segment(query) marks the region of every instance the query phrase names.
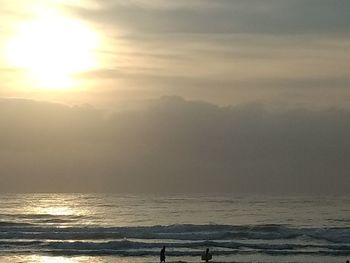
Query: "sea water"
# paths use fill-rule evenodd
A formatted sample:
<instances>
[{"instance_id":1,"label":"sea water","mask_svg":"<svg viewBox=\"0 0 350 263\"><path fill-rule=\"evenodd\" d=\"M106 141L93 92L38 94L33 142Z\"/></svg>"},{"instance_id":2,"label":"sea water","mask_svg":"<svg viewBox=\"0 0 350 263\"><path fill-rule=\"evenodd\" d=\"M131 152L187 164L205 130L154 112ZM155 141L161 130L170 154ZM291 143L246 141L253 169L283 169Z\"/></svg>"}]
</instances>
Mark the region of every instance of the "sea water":
<instances>
[{"instance_id":1,"label":"sea water","mask_svg":"<svg viewBox=\"0 0 350 263\"><path fill-rule=\"evenodd\" d=\"M179 195L173 196L155 195L85 194L1 194L0 199L0 262L36 262L45 263L60 262L64 263L107 262L159 262L159 253L162 246L166 246L167 262L198 262L207 247L211 250L214 262L343 262L350 257L350 197L342 196L269 196L247 195Z\"/></svg>"}]
</instances>

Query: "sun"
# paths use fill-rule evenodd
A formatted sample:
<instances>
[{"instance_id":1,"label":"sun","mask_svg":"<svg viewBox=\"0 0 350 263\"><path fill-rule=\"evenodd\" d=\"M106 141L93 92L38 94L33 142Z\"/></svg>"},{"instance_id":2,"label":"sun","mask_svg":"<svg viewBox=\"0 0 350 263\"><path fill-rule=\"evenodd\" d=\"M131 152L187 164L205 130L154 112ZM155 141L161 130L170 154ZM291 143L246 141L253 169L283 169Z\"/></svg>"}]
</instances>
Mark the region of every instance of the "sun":
<instances>
[{"instance_id":1,"label":"sun","mask_svg":"<svg viewBox=\"0 0 350 263\"><path fill-rule=\"evenodd\" d=\"M46 12L37 16L35 20L23 22L19 24L15 34L9 41L6 50L6 55L9 63L14 67L21 69L34 87L45 89L63 89L72 88L75 84L74 75L78 73L90 70L96 67L97 62L94 54L99 42L98 35L81 22L64 16L54 12Z\"/></svg>"}]
</instances>

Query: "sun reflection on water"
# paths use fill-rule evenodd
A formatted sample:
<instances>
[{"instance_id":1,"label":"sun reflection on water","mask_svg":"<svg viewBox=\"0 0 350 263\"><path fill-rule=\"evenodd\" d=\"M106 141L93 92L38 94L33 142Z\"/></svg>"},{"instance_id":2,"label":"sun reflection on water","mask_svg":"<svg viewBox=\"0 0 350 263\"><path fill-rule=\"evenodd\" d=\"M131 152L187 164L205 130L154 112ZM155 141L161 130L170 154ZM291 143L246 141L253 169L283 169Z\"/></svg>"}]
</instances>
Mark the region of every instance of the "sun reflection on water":
<instances>
[{"instance_id":1,"label":"sun reflection on water","mask_svg":"<svg viewBox=\"0 0 350 263\"><path fill-rule=\"evenodd\" d=\"M28 262L37 263L76 263L83 262L77 258L58 257L43 256L31 256L27 259L31 261Z\"/></svg>"},{"instance_id":2,"label":"sun reflection on water","mask_svg":"<svg viewBox=\"0 0 350 263\"><path fill-rule=\"evenodd\" d=\"M131 263L130 259L126 258L117 258L106 256L108 257L92 257L88 256L68 257L58 256L38 255L25 255L21 256L12 256L6 257L0 256L0 263L14 263L12 262L20 263ZM140 263L144 262L144 259L140 258L136 258L131 262L136 263Z\"/></svg>"},{"instance_id":3,"label":"sun reflection on water","mask_svg":"<svg viewBox=\"0 0 350 263\"><path fill-rule=\"evenodd\" d=\"M105 262L98 259L91 259L91 257L71 257L53 256L33 255L29 255L31 256L26 256L23 262L30 263L81 263L96 262L96 263Z\"/></svg>"},{"instance_id":4,"label":"sun reflection on water","mask_svg":"<svg viewBox=\"0 0 350 263\"><path fill-rule=\"evenodd\" d=\"M64 216L70 215L74 215L75 213L74 209L70 208L72 207L64 206L53 206L51 207L39 207L37 212L41 214L47 214L57 216L61 215Z\"/></svg>"},{"instance_id":5,"label":"sun reflection on water","mask_svg":"<svg viewBox=\"0 0 350 263\"><path fill-rule=\"evenodd\" d=\"M25 213L28 214L38 215L38 218L42 218L44 217L58 219L63 219L79 217L87 214L86 208L83 207L79 200L68 195L62 195L58 196L54 195L46 195L38 197L36 200L32 200L29 205L25 209Z\"/></svg>"}]
</instances>

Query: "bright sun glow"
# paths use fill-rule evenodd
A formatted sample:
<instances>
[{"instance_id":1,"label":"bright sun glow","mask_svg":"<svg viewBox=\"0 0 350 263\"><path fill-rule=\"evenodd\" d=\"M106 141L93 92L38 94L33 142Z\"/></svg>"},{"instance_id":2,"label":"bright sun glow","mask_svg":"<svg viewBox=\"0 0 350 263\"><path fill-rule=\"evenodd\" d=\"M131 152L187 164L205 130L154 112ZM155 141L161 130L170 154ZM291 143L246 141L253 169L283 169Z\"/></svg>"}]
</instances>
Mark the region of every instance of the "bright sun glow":
<instances>
[{"instance_id":1,"label":"bright sun glow","mask_svg":"<svg viewBox=\"0 0 350 263\"><path fill-rule=\"evenodd\" d=\"M61 15L55 12L47 12L39 14L36 20L24 22L20 24L15 35L9 42L7 48L7 55L9 63L13 66L24 70L32 82L32 86L47 89L64 89L74 87L74 74L95 68L97 63L94 57L94 51L97 47L98 43L98 38L96 33L80 22Z\"/></svg>"}]
</instances>

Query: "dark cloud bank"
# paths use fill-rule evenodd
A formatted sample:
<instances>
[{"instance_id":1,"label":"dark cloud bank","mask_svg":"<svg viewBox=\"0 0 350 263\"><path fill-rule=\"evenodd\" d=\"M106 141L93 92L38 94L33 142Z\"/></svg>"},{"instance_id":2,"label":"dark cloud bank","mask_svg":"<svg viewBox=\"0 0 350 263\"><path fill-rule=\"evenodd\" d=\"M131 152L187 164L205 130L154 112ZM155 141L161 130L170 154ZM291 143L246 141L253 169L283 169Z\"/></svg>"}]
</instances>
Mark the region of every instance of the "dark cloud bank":
<instances>
[{"instance_id":1,"label":"dark cloud bank","mask_svg":"<svg viewBox=\"0 0 350 263\"><path fill-rule=\"evenodd\" d=\"M100 111L88 106L70 107L58 104L25 100L7 99L0 99L0 165L1 169L0 182L0 191L80 192L89 191L124 192L215 192L338 193L345 193L350 185L349 170L350 142L348 138L350 131L350 112L345 110L329 110L315 111L299 109L281 113L274 113L256 105L240 107L219 107L203 102L187 101L178 97L165 97L158 100L154 100L146 110L123 112L107 116Z\"/></svg>"}]
</instances>

